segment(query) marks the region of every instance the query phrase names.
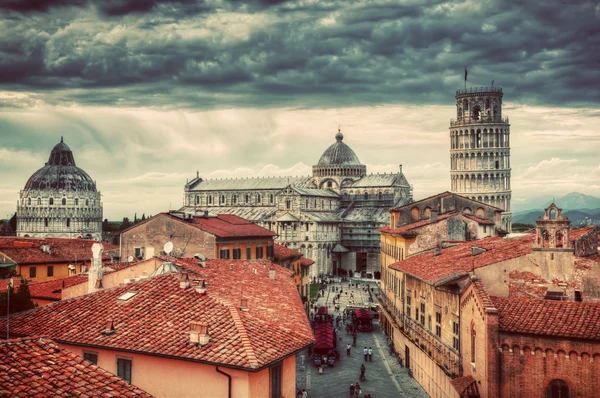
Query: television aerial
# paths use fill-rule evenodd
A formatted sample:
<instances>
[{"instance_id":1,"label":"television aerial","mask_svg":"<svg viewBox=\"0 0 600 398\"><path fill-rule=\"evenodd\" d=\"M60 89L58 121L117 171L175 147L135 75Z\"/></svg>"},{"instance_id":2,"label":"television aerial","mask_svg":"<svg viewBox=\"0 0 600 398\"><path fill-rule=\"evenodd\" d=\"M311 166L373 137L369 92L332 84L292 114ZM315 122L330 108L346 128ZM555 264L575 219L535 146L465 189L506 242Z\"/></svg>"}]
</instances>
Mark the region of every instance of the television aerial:
<instances>
[{"instance_id":1,"label":"television aerial","mask_svg":"<svg viewBox=\"0 0 600 398\"><path fill-rule=\"evenodd\" d=\"M163 246L163 250L167 255L168 256L172 252L173 248L173 243L169 241L170 242L165 243L164 248Z\"/></svg>"},{"instance_id":2,"label":"television aerial","mask_svg":"<svg viewBox=\"0 0 600 398\"><path fill-rule=\"evenodd\" d=\"M133 256L128 256L127 261L129 263L131 263L133 260Z\"/></svg>"}]
</instances>

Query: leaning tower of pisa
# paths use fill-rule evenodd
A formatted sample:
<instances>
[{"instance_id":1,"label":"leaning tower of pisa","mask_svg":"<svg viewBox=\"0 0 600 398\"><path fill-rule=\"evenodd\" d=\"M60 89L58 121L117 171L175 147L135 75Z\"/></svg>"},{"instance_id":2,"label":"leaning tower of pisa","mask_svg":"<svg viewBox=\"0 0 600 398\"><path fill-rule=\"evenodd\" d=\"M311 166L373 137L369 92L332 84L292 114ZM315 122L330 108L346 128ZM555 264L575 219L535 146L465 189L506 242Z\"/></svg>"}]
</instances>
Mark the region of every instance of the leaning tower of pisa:
<instances>
[{"instance_id":1,"label":"leaning tower of pisa","mask_svg":"<svg viewBox=\"0 0 600 398\"><path fill-rule=\"evenodd\" d=\"M456 98L457 118L450 121L451 186L452 192L501 208L505 211L502 215L502 222L503 228L510 233L512 220L511 214L510 157L510 127L508 118L502 118L502 89L498 87L476 87L456 91Z\"/></svg>"}]
</instances>

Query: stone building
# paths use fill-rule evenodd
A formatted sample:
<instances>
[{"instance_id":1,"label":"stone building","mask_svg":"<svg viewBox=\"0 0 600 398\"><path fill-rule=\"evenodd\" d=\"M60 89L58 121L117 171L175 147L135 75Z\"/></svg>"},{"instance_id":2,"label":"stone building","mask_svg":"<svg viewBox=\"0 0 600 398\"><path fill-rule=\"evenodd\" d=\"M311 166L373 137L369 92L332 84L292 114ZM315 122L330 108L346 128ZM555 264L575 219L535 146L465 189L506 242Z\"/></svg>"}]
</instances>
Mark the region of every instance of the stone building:
<instances>
[{"instance_id":1,"label":"stone building","mask_svg":"<svg viewBox=\"0 0 600 398\"><path fill-rule=\"evenodd\" d=\"M343 142L343 134L339 131L335 137L336 142L327 149L313 168L313 175L306 177L282 177L205 180L198 176L184 186L184 212L207 210L212 214L235 214L278 233L277 242L300 252L316 262L311 271L313 275L332 272L336 274L340 268L349 271L379 271L379 237L378 228L388 223L388 208L412 202L412 189L402 172L401 165L398 173L378 174L367 174L366 166L361 164L355 152Z\"/></svg>"},{"instance_id":2,"label":"stone building","mask_svg":"<svg viewBox=\"0 0 600 398\"><path fill-rule=\"evenodd\" d=\"M380 303L382 308L381 323L404 365L412 369L415 378L432 397L508 397L515 396L538 397L593 397L599 387L600 331L596 326L600 315L600 254L598 250L598 231L595 226L571 230L568 221L553 204L538 221L538 232L511 238L489 237L415 255L382 268L382 275ZM556 237L560 234L564 237L562 242Z\"/></svg>"},{"instance_id":3,"label":"stone building","mask_svg":"<svg viewBox=\"0 0 600 398\"><path fill-rule=\"evenodd\" d=\"M63 141L61 136L61 141L52 149L48 162L31 176L20 193L20 199L17 204L17 237L65 237L69 238L78 237L97 240L102 240L102 212L101 193L97 190L95 181L83 170L76 166L72 151Z\"/></svg>"},{"instance_id":4,"label":"stone building","mask_svg":"<svg viewBox=\"0 0 600 398\"><path fill-rule=\"evenodd\" d=\"M511 208L510 127L508 118L502 118L502 89L498 87L478 87L456 91L457 118L450 121L451 190L455 193L504 209L503 224L505 231L510 232L512 223Z\"/></svg>"}]
</instances>

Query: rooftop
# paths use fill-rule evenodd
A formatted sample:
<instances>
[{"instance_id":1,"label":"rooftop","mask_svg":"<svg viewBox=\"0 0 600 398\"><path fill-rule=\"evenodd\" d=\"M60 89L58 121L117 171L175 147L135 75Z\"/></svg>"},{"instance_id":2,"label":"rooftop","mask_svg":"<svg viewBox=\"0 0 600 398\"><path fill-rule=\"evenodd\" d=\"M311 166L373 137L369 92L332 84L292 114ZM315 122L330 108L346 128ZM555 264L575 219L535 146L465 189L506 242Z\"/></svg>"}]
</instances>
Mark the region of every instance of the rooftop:
<instances>
[{"instance_id":1,"label":"rooftop","mask_svg":"<svg viewBox=\"0 0 600 398\"><path fill-rule=\"evenodd\" d=\"M493 237L469 242L441 250L441 254L433 257L433 251L429 251L390 265L391 268L407 273L429 283L434 283L448 278L454 275L458 276L488 265L523 256L532 253L535 235L529 234L518 238L506 239ZM571 231L571 240L574 240L596 227L585 227ZM485 250L480 254L473 256L471 250L475 247Z\"/></svg>"},{"instance_id":2,"label":"rooftop","mask_svg":"<svg viewBox=\"0 0 600 398\"><path fill-rule=\"evenodd\" d=\"M207 295L201 295L192 288L180 288L180 274L165 274L142 279L136 282L48 305L15 315L11 320L11 333L18 336L47 335L60 343L73 344L133 352L149 355L157 355L255 371L313 344L314 338L289 270L266 261L262 262L239 260L206 260L206 267L201 267L195 259L170 259L182 272L187 273L192 281L203 279L207 284ZM190 322L202 322L209 326L210 342L201 347L189 343ZM102 334L108 320L114 321L115 333L108 335ZM137 292L130 300L118 302L118 298L131 292ZM247 299L247 310L240 309L241 298ZM269 268L276 269L276 279L269 278Z\"/></svg>"},{"instance_id":3,"label":"rooftop","mask_svg":"<svg viewBox=\"0 0 600 398\"><path fill-rule=\"evenodd\" d=\"M519 298L491 297L499 315L499 326L501 331L570 338L575 338L595 340L600 340L600 303L542 300Z\"/></svg>"},{"instance_id":4,"label":"rooftop","mask_svg":"<svg viewBox=\"0 0 600 398\"><path fill-rule=\"evenodd\" d=\"M0 396L21 397L45 397L49 396L58 397L88 396L101 397L152 397L149 394L113 374L86 361L82 358L66 350L60 348L50 339L43 337L31 337L33 338L6 340L0 341Z\"/></svg>"},{"instance_id":5,"label":"rooftop","mask_svg":"<svg viewBox=\"0 0 600 398\"><path fill-rule=\"evenodd\" d=\"M282 260L290 258L298 257L302 257L303 255L302 253L282 245L276 243L275 245L274 243L274 259L277 260Z\"/></svg>"},{"instance_id":6,"label":"rooftop","mask_svg":"<svg viewBox=\"0 0 600 398\"><path fill-rule=\"evenodd\" d=\"M0 237L0 260L3 255L18 264L57 263L84 261L89 261L92 256L91 248L94 243L98 243L97 241L75 238L35 238L13 237ZM118 246L105 243L102 243L106 251L118 248ZM43 244L47 244L50 249L49 253L44 251L40 248ZM110 256L103 254L103 260L110 260Z\"/></svg>"},{"instance_id":7,"label":"rooftop","mask_svg":"<svg viewBox=\"0 0 600 398\"><path fill-rule=\"evenodd\" d=\"M87 282L89 276L85 275L77 275L64 278L43 281L29 281L28 283L30 294L33 299L39 299L52 300L56 301L61 300L61 295L62 289L81 283ZM10 279L2 279L0 282L0 292L5 292L7 289L8 283ZM14 277L13 282L14 289L16 292L22 281L20 278Z\"/></svg>"},{"instance_id":8,"label":"rooftop","mask_svg":"<svg viewBox=\"0 0 600 398\"><path fill-rule=\"evenodd\" d=\"M307 267L315 263L316 262L310 259L302 257L300 261L301 265Z\"/></svg>"},{"instance_id":9,"label":"rooftop","mask_svg":"<svg viewBox=\"0 0 600 398\"><path fill-rule=\"evenodd\" d=\"M455 215L460 214L457 212L450 212L438 216L437 221L433 222L428 218L417 221L407 224L401 226L396 228L392 228L388 226L383 227L378 229L379 232L398 234L404 234L409 233L413 230L431 224L445 220Z\"/></svg>"}]
</instances>

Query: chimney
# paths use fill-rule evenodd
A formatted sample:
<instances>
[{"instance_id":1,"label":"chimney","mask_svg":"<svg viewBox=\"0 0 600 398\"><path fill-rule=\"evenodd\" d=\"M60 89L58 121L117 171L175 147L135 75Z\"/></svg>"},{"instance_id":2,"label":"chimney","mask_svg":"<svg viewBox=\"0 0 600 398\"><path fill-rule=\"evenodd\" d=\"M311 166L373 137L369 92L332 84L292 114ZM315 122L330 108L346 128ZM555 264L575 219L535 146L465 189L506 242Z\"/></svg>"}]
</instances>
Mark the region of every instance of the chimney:
<instances>
[{"instance_id":1,"label":"chimney","mask_svg":"<svg viewBox=\"0 0 600 398\"><path fill-rule=\"evenodd\" d=\"M208 331L208 325L204 323L196 321L190 321L190 343L197 344L201 346L206 345L210 341L210 337Z\"/></svg>"},{"instance_id":2,"label":"chimney","mask_svg":"<svg viewBox=\"0 0 600 398\"><path fill-rule=\"evenodd\" d=\"M472 256L476 256L485 252L487 251L485 249L474 246L472 248Z\"/></svg>"},{"instance_id":3,"label":"chimney","mask_svg":"<svg viewBox=\"0 0 600 398\"><path fill-rule=\"evenodd\" d=\"M240 310L244 311L248 311L248 299L246 298L241 298L240 305Z\"/></svg>"},{"instance_id":4,"label":"chimney","mask_svg":"<svg viewBox=\"0 0 600 398\"><path fill-rule=\"evenodd\" d=\"M97 279L95 284L95 288L98 290L103 289L102 279ZM64 286L64 282L63 280L63 284Z\"/></svg>"},{"instance_id":5,"label":"chimney","mask_svg":"<svg viewBox=\"0 0 600 398\"><path fill-rule=\"evenodd\" d=\"M230 271L233 271L234 267L233 263L230 263Z\"/></svg>"},{"instance_id":6,"label":"chimney","mask_svg":"<svg viewBox=\"0 0 600 398\"><path fill-rule=\"evenodd\" d=\"M190 286L190 282L188 273L182 273L180 279L180 288L185 289L189 288Z\"/></svg>"},{"instance_id":7,"label":"chimney","mask_svg":"<svg viewBox=\"0 0 600 398\"><path fill-rule=\"evenodd\" d=\"M434 223L437 222L438 218L438 210L436 209L432 209L430 212L430 223Z\"/></svg>"},{"instance_id":8,"label":"chimney","mask_svg":"<svg viewBox=\"0 0 600 398\"><path fill-rule=\"evenodd\" d=\"M103 332L104 335L111 335L115 333L115 329L114 322L112 319L108 319L105 326L105 330Z\"/></svg>"},{"instance_id":9,"label":"chimney","mask_svg":"<svg viewBox=\"0 0 600 398\"><path fill-rule=\"evenodd\" d=\"M274 267L271 267L269 270L269 278L273 280L277 279L276 278L276 271Z\"/></svg>"},{"instance_id":10,"label":"chimney","mask_svg":"<svg viewBox=\"0 0 600 398\"><path fill-rule=\"evenodd\" d=\"M198 260L198 265L203 268L207 267L206 266L206 257L201 253L197 253L193 256Z\"/></svg>"},{"instance_id":11,"label":"chimney","mask_svg":"<svg viewBox=\"0 0 600 398\"><path fill-rule=\"evenodd\" d=\"M195 287L196 292L201 295L205 295L207 290L207 286L205 280L201 280L201 281L200 285Z\"/></svg>"},{"instance_id":12,"label":"chimney","mask_svg":"<svg viewBox=\"0 0 600 398\"><path fill-rule=\"evenodd\" d=\"M399 173L402 174L402 164L400 164L399 167Z\"/></svg>"}]
</instances>

